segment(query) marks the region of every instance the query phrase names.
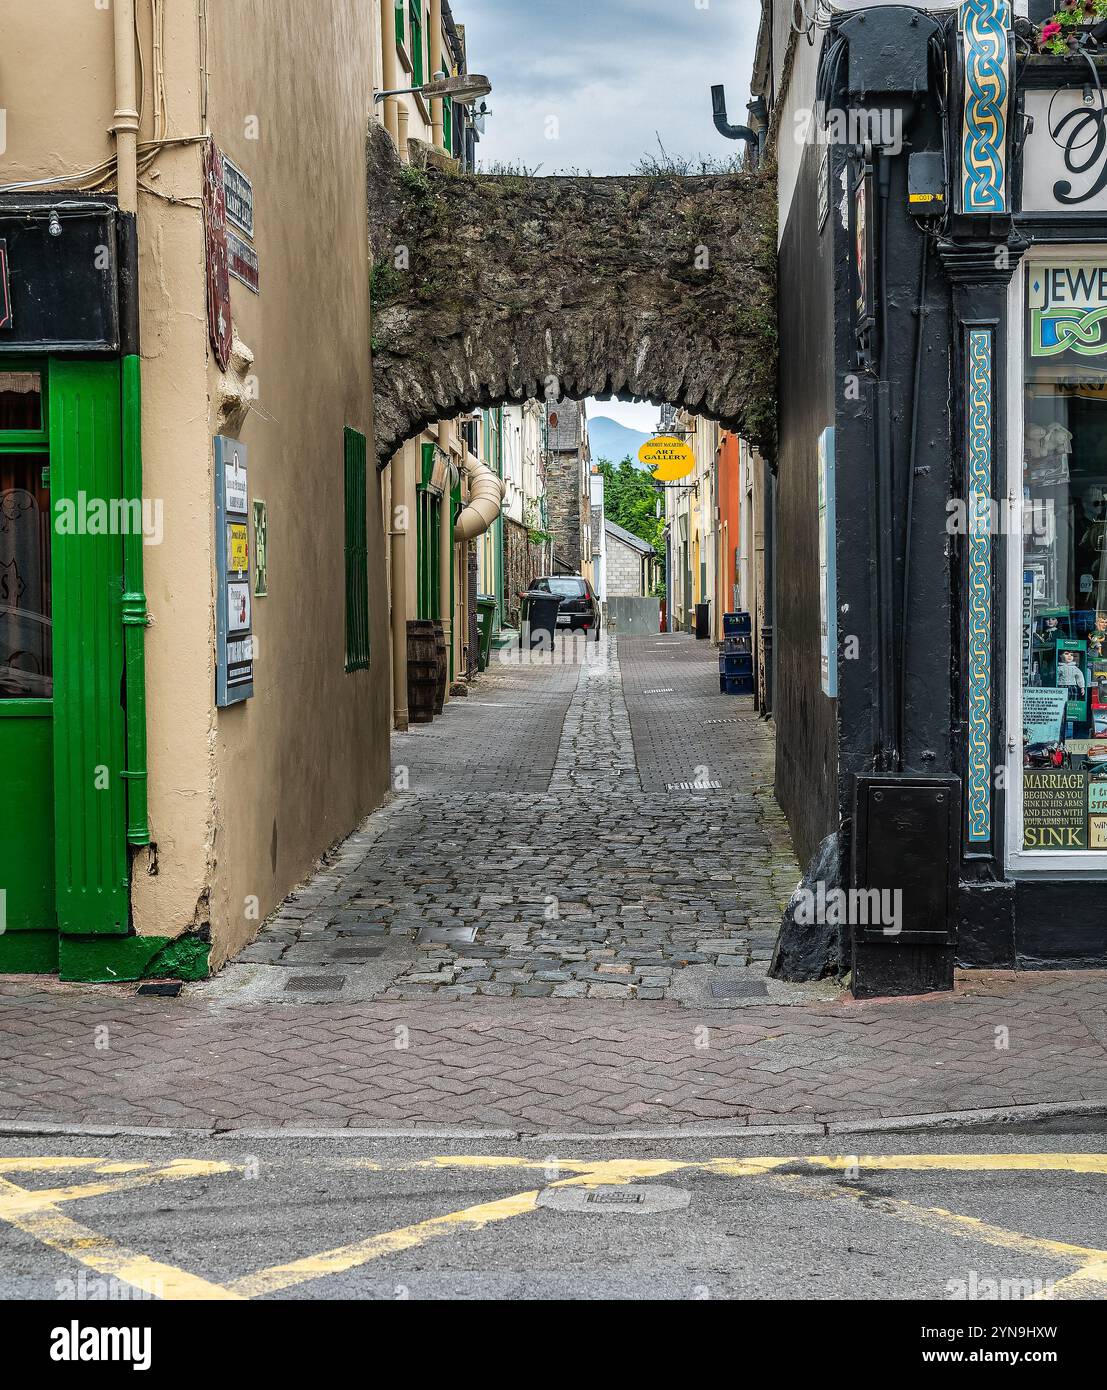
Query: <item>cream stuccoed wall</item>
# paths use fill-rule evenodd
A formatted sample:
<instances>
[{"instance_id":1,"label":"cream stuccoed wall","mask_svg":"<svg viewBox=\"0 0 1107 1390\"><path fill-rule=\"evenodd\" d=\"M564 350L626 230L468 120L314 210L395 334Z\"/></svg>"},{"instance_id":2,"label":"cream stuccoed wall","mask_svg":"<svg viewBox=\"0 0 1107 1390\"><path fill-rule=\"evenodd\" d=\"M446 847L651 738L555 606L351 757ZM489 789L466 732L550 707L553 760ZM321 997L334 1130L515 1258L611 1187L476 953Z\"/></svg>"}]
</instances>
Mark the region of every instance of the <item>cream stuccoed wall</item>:
<instances>
[{"instance_id":1,"label":"cream stuccoed wall","mask_svg":"<svg viewBox=\"0 0 1107 1390\"><path fill-rule=\"evenodd\" d=\"M170 936L207 924L215 828L212 743L213 545L207 407L207 346L202 224L190 203L200 192L199 145L167 148L142 180L162 196L140 191L138 224L142 329L144 495L163 511L161 543L144 546L145 580L152 622L146 638L150 825L156 849L138 853L132 871L133 920L140 934ZM112 11L90 3L66 5L63 23L56 7L0 0L2 102L7 112L7 149L0 163L0 182L39 179L77 183L77 176L113 155L114 59ZM199 136L199 32L197 7L167 6L165 94L169 137ZM146 62L141 140L154 136L151 6L139 2L139 30Z\"/></svg>"},{"instance_id":2,"label":"cream stuccoed wall","mask_svg":"<svg viewBox=\"0 0 1107 1390\"><path fill-rule=\"evenodd\" d=\"M140 935L172 936L211 924L215 969L256 935L262 918L309 871L325 848L351 830L387 793L390 708L388 618L380 492L373 465L365 152L377 43L378 0L191 0L164 6L164 135L185 139L203 135L205 112L216 141L253 180L261 296L232 280L234 325L253 355L258 399L239 434L249 448L250 492L269 504L269 597L253 600L258 651L254 699L227 711L214 709L214 452L220 378L208 343L199 143L166 148L141 179L138 221L142 331L144 494L164 509L163 538L143 551L151 625L146 637L150 823L155 849L139 852L132 870L132 919ZM0 0L0 102L7 111L8 148L0 161L0 180L69 179L111 157L114 75L112 11L91 3L67 5L63 24L54 7ZM372 670L345 674L343 425L370 435L367 496ZM152 139L155 105L151 4L137 0L145 83L140 140Z\"/></svg>"},{"instance_id":3,"label":"cream stuccoed wall","mask_svg":"<svg viewBox=\"0 0 1107 1390\"><path fill-rule=\"evenodd\" d=\"M232 280L235 325L252 352L259 395L240 435L249 448L251 494L268 502L270 597L255 600L255 631L259 643L254 700L217 714L215 731L217 821L212 902L213 931L231 952L257 932L257 901L263 914L309 869L322 851L353 828L387 791L390 712L389 623L380 492L369 447L368 514L372 670L348 674L344 671L345 611L343 426L372 435L372 398L364 137L372 109L376 0L333 0L305 7L300 0L238 0L209 6L209 118L216 141L253 180L261 296ZM213 361L208 368L209 397L215 399L219 374Z\"/></svg>"}]
</instances>

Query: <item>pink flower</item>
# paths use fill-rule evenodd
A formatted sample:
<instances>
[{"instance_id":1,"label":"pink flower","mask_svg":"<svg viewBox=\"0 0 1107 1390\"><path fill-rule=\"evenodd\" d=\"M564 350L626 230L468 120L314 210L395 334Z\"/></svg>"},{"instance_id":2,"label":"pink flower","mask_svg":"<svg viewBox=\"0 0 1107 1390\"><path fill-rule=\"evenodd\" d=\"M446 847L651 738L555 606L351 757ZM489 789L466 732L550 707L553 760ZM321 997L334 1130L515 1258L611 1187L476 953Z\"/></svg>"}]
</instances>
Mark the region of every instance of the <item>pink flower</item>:
<instances>
[{"instance_id":1,"label":"pink flower","mask_svg":"<svg viewBox=\"0 0 1107 1390\"><path fill-rule=\"evenodd\" d=\"M1040 34L1040 41L1044 44L1049 42L1055 38L1061 33L1062 27L1059 23L1051 21L1043 25Z\"/></svg>"}]
</instances>

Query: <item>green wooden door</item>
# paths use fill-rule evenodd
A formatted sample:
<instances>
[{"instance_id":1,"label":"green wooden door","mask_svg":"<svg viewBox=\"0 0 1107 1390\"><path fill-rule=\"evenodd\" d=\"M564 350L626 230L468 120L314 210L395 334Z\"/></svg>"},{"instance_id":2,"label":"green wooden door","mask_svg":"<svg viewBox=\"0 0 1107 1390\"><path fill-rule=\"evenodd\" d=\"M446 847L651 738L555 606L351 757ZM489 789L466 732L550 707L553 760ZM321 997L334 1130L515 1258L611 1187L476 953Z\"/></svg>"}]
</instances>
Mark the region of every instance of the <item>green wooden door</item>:
<instances>
[{"instance_id":1,"label":"green wooden door","mask_svg":"<svg viewBox=\"0 0 1107 1390\"><path fill-rule=\"evenodd\" d=\"M54 361L51 365L49 388L51 478L55 516L53 555L55 864L58 929L65 935L124 934L130 929L126 839L124 664L122 616L123 576L123 527L134 522L121 513L122 477L119 362Z\"/></svg>"},{"instance_id":2,"label":"green wooden door","mask_svg":"<svg viewBox=\"0 0 1107 1390\"><path fill-rule=\"evenodd\" d=\"M54 894L51 573L51 522L45 376L40 363L8 361L0 365L0 769L0 971L37 971L57 968L57 933Z\"/></svg>"}]
</instances>

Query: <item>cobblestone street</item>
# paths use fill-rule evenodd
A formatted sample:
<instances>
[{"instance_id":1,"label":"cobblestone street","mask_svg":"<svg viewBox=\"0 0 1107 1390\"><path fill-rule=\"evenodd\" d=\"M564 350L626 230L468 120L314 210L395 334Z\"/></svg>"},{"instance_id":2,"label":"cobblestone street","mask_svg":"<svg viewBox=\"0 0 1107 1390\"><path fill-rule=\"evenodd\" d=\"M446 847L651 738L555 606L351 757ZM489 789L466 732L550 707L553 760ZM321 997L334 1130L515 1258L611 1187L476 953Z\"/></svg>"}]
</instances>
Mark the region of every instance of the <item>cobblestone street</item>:
<instances>
[{"instance_id":1,"label":"cobblestone street","mask_svg":"<svg viewBox=\"0 0 1107 1390\"><path fill-rule=\"evenodd\" d=\"M764 978L781 913L799 877L785 824L771 793L773 738L746 701L718 695L712 648L683 635L562 645L556 655L523 665L511 648L467 698L451 702L443 719L393 739L395 796L288 905L211 990L251 997L370 997L375 989L389 998L483 995L656 1000L673 997L719 1008L797 993Z\"/></svg>"}]
</instances>

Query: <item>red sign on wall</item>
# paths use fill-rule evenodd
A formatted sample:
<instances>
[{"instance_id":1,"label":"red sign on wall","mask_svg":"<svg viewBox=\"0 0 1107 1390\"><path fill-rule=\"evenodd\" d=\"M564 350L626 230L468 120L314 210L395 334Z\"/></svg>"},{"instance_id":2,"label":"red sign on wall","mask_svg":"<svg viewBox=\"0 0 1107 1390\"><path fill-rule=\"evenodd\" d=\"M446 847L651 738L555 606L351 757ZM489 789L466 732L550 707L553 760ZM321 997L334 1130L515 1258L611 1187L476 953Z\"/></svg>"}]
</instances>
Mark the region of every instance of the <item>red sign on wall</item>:
<instances>
[{"instance_id":1,"label":"red sign on wall","mask_svg":"<svg viewBox=\"0 0 1107 1390\"><path fill-rule=\"evenodd\" d=\"M211 137L204 146L203 167L203 204L206 244L207 290L210 338L217 362L221 370L225 371L229 364L233 332L227 240L223 159L214 141Z\"/></svg>"}]
</instances>

